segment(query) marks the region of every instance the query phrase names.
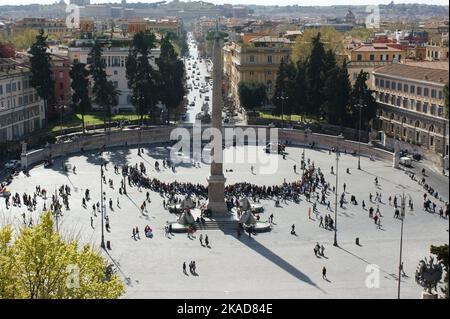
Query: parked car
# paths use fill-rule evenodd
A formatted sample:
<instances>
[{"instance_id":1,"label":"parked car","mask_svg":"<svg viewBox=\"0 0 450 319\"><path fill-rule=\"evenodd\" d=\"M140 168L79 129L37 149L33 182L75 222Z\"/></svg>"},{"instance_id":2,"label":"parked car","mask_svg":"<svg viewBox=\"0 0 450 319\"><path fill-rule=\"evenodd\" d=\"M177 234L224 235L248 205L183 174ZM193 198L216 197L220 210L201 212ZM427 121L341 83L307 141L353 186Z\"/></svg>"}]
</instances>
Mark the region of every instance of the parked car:
<instances>
[{"instance_id":1,"label":"parked car","mask_svg":"<svg viewBox=\"0 0 450 319\"><path fill-rule=\"evenodd\" d=\"M6 161L5 165L4 165L6 169L15 169L19 167L20 165L20 161L18 160L11 160L7 162Z\"/></svg>"}]
</instances>

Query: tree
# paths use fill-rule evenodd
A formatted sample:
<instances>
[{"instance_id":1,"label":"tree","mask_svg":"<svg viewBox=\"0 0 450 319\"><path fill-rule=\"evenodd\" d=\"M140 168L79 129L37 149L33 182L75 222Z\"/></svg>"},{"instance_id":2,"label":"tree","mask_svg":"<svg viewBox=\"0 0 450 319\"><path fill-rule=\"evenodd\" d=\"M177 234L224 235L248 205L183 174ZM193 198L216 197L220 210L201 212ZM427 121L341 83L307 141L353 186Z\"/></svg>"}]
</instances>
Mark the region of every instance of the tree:
<instances>
[{"instance_id":1,"label":"tree","mask_svg":"<svg viewBox=\"0 0 450 319\"><path fill-rule=\"evenodd\" d=\"M184 82L184 76L185 72L184 68L184 64L178 57L168 37L163 37L161 40L161 51L160 56L157 60L160 76L160 88L161 100L167 109L167 120L170 121L170 115L180 104L183 100L185 93Z\"/></svg>"},{"instance_id":2,"label":"tree","mask_svg":"<svg viewBox=\"0 0 450 319\"><path fill-rule=\"evenodd\" d=\"M106 119L111 119L112 113L112 107L118 104L118 92L114 86L113 82L107 79L106 68L106 64L102 56L102 44L96 40L89 54L89 64L90 74L92 77L94 84L92 90L94 97L93 101L101 107L102 107L104 114L104 128L106 133Z\"/></svg>"},{"instance_id":3,"label":"tree","mask_svg":"<svg viewBox=\"0 0 450 319\"><path fill-rule=\"evenodd\" d=\"M312 47L311 54L308 60L307 75L308 97L308 110L310 114L320 115L321 116L323 112L321 108L324 102L323 95L324 78L325 62L325 52L323 44L321 41L321 36L320 31L312 40Z\"/></svg>"},{"instance_id":4,"label":"tree","mask_svg":"<svg viewBox=\"0 0 450 319\"><path fill-rule=\"evenodd\" d=\"M369 89L366 82L368 78L368 73L361 70L353 86L350 96L350 112L349 119L352 121L346 124L351 125L352 123L354 128L357 128L359 124L359 109L358 105L363 105L361 116L361 129L367 129L370 121L375 117L377 113L377 109L378 105L373 95L373 91Z\"/></svg>"},{"instance_id":5,"label":"tree","mask_svg":"<svg viewBox=\"0 0 450 319\"><path fill-rule=\"evenodd\" d=\"M306 72L307 68L306 62L298 61L296 65L296 69L294 81L294 96L293 100L294 104L294 113L300 114L302 115L302 119L304 122L304 117L307 110L308 104L307 97L308 99L307 92L307 76Z\"/></svg>"},{"instance_id":6,"label":"tree","mask_svg":"<svg viewBox=\"0 0 450 319\"><path fill-rule=\"evenodd\" d=\"M128 88L132 90L132 102L137 108L139 112L141 125L143 124L144 115L150 111L153 112L154 104L156 100L157 90L157 74L149 61L149 56L151 49L155 47L155 38L154 34L141 32L134 34L132 46L131 45L126 63L126 74L128 82Z\"/></svg>"},{"instance_id":7,"label":"tree","mask_svg":"<svg viewBox=\"0 0 450 319\"><path fill-rule=\"evenodd\" d=\"M15 50L12 44L6 43L0 43L0 58L13 58L15 55Z\"/></svg>"},{"instance_id":8,"label":"tree","mask_svg":"<svg viewBox=\"0 0 450 319\"><path fill-rule=\"evenodd\" d=\"M294 111L294 83L296 72L295 68L293 64L282 61L280 64L277 74L274 93L272 99L273 104L276 106L275 111L276 114L292 115Z\"/></svg>"},{"instance_id":9,"label":"tree","mask_svg":"<svg viewBox=\"0 0 450 319\"><path fill-rule=\"evenodd\" d=\"M255 82L247 82L241 81L238 85L238 93L240 101L241 106L247 109L256 111L254 109L261 107L262 104L266 97L266 87L263 83Z\"/></svg>"},{"instance_id":10,"label":"tree","mask_svg":"<svg viewBox=\"0 0 450 319\"><path fill-rule=\"evenodd\" d=\"M47 51L48 46L46 42L47 38L44 34L44 30L40 30L39 34L36 37L36 41L32 45L28 52L31 54L30 60L31 68L31 79L33 87L35 88L38 94L44 101L46 113L46 119L48 120L49 111L48 111L49 107L54 107L55 102L54 85L54 81L52 75L50 54Z\"/></svg>"},{"instance_id":11,"label":"tree","mask_svg":"<svg viewBox=\"0 0 450 319\"><path fill-rule=\"evenodd\" d=\"M76 241L67 242L62 239L61 235L53 230L52 214L47 212L42 215L39 223L32 228L22 227L14 239L12 227L9 225L0 229L0 299L45 299L118 298L124 293L124 286L118 276L100 255L87 245L80 247Z\"/></svg>"},{"instance_id":12,"label":"tree","mask_svg":"<svg viewBox=\"0 0 450 319\"><path fill-rule=\"evenodd\" d=\"M86 64L77 62L72 66L70 71L72 94L72 100L78 111L80 111L82 118L82 124L83 134L85 134L85 122L84 118L86 111L90 109L91 105L89 97L89 72L86 68Z\"/></svg>"},{"instance_id":13,"label":"tree","mask_svg":"<svg viewBox=\"0 0 450 319\"><path fill-rule=\"evenodd\" d=\"M445 118L448 119L449 119L449 83L448 81L444 87L444 92L445 110Z\"/></svg>"},{"instance_id":14,"label":"tree","mask_svg":"<svg viewBox=\"0 0 450 319\"><path fill-rule=\"evenodd\" d=\"M449 299L449 246L450 245L446 244L445 245L437 246L431 245L430 250L431 253L437 256L437 260L443 264L443 267L445 271L444 286L444 288L442 288L442 292L445 294L445 298Z\"/></svg>"},{"instance_id":15,"label":"tree","mask_svg":"<svg viewBox=\"0 0 450 319\"><path fill-rule=\"evenodd\" d=\"M297 37L292 50L291 58L294 63L300 61L304 62L312 55L313 43L314 39L320 34L320 38L323 40L324 48L326 51L330 50L334 52L344 52L343 39L344 39L343 34L337 31L331 27L322 27L318 29L306 29L302 35Z\"/></svg>"},{"instance_id":16,"label":"tree","mask_svg":"<svg viewBox=\"0 0 450 319\"><path fill-rule=\"evenodd\" d=\"M324 86L324 104L322 108L328 123L339 125L347 125L346 121L348 117L348 105L351 89L351 85L348 76L347 66L345 61L342 67L335 65L332 69L328 71Z\"/></svg>"}]
</instances>

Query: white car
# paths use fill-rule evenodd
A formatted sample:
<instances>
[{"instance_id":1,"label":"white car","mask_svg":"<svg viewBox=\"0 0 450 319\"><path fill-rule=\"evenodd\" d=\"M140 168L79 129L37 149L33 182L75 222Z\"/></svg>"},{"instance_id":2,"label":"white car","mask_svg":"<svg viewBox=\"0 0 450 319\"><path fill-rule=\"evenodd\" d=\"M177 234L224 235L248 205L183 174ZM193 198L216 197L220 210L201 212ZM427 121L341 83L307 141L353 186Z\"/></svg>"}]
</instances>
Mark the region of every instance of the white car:
<instances>
[{"instance_id":1,"label":"white car","mask_svg":"<svg viewBox=\"0 0 450 319\"><path fill-rule=\"evenodd\" d=\"M407 157L401 157L399 161L399 165L400 164L406 167L410 167L412 166L412 162L411 158Z\"/></svg>"},{"instance_id":2,"label":"white car","mask_svg":"<svg viewBox=\"0 0 450 319\"><path fill-rule=\"evenodd\" d=\"M14 169L20 166L20 161L18 160L11 160L5 163L5 168L10 169Z\"/></svg>"}]
</instances>

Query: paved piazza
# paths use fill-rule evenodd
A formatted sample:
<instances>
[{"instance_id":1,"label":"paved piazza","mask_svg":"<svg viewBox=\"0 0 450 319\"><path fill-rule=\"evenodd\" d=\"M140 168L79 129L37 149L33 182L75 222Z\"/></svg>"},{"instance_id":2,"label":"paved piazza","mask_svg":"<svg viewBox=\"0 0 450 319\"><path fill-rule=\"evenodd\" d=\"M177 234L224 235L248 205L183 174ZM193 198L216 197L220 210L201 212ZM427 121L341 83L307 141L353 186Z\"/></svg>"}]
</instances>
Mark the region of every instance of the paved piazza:
<instances>
[{"instance_id":1,"label":"paved piazza","mask_svg":"<svg viewBox=\"0 0 450 319\"><path fill-rule=\"evenodd\" d=\"M339 210L337 223L339 248L333 246L333 232L318 227L319 222L313 213L311 221L307 212L310 205L302 195L300 204L282 202L280 207L275 207L274 201L262 201L266 211L260 216L266 221L272 212L275 223L271 232L259 234L250 238L246 235L225 234L221 231L202 231L210 238L211 248L200 247L198 231L192 240L185 234L175 234L170 239L164 236L165 221L174 221L176 217L162 208L163 198L157 193L151 192L147 215L141 213L139 206L145 199L146 190L127 186L128 196L119 195L121 176L114 174L113 165L132 164L144 162L149 176L165 181L176 181L206 184L210 166L203 164L198 168L185 164L177 166L176 172L161 167L161 172L154 171L154 163L168 157L168 148L161 146L146 147L144 157L138 157L136 149L113 149L102 154L109 162L105 180L114 179L114 190L105 185L106 197L114 200L114 211L108 211L112 232L105 232L106 240L110 240L112 249L104 256L113 260L127 285L125 298L396 298L401 221L393 218L394 208L387 203L389 195L408 193L414 200L414 211L408 209L404 225L403 258L406 277L402 278L402 298L421 298L421 288L414 280L415 269L420 259L429 255L429 245L449 243L448 220L422 210L424 189L400 170L392 169L392 163L362 159L362 171L357 170L357 157L342 153L339 163L339 195L343 190L343 182L347 185L346 201L353 193L358 201L358 206L347 203ZM30 178L20 174L9 187L12 193L33 193L37 184L53 193L57 187L65 184L71 187L70 211L63 210L58 229L68 238L77 238L96 247L100 246L100 217L93 218L95 229L91 228L92 204L100 200L100 161L97 152L55 160L53 167L47 169L40 165L30 170ZM224 168L227 184L244 181L262 185L278 185L285 181L294 181L301 178L300 162L302 147L287 147L288 154L285 160L279 155L279 167L275 174L267 175L257 174L257 164L253 175L250 164L225 164ZM335 155L324 151L306 149L306 156L324 171L326 180L333 186L336 177L330 173L330 166L336 168ZM379 206L382 217L380 230L368 216L368 211L361 208L362 200L376 209L376 204L369 201L369 192L382 192L382 202ZM19 226L22 222L22 209L16 207L6 210L4 200L0 200L0 224L11 222ZM372 272L365 272L371 263L379 266L379 288L367 288L366 279ZM198 276L183 274L182 263L196 260ZM325 246L325 257L315 257L313 250L316 242ZM61 159L76 167L76 174L62 172ZM86 187L91 190L91 199L86 210L81 205ZM43 207L43 200L38 198L38 212L27 212L27 221L31 215L35 219ZM154 230L154 238L145 238L143 230L147 224ZM132 239L132 227L140 228L141 240ZM327 268L328 281L322 279L322 266ZM320 214L326 213L326 206L318 204ZM290 234L292 224L296 226L297 237ZM373 184L376 175L379 179L379 189ZM328 197L334 210L334 195ZM355 244L355 237L360 237L360 247ZM294 163L298 168L298 174L293 173ZM438 204L437 209L445 204L433 199ZM120 201L120 210L116 205L117 196Z\"/></svg>"}]
</instances>

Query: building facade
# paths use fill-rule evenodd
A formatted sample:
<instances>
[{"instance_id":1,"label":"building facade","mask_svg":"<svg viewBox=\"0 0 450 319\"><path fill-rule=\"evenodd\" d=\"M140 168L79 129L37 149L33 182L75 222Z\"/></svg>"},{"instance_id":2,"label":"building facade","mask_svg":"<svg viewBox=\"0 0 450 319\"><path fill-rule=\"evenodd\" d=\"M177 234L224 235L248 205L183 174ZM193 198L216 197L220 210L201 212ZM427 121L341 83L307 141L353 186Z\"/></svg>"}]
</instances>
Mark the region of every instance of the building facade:
<instances>
[{"instance_id":1,"label":"building facade","mask_svg":"<svg viewBox=\"0 0 450 319\"><path fill-rule=\"evenodd\" d=\"M34 18L33 18L23 18L23 19L16 21L12 27L12 34L19 34L27 29L42 30L47 34L53 34L66 33L70 31L67 27L65 20L59 19Z\"/></svg>"},{"instance_id":2,"label":"building facade","mask_svg":"<svg viewBox=\"0 0 450 319\"><path fill-rule=\"evenodd\" d=\"M106 72L108 76L108 79L112 81L115 87L119 92L118 105L111 110L116 113L123 111L131 111L135 109L131 102L131 91L128 87L126 75L126 61L129 51L129 47L111 47L109 48L103 48L103 54L102 56L106 64ZM70 63L78 62L87 64L89 52L91 51L91 47L81 47L69 47L68 51L68 55ZM157 69L156 60L158 57L159 59L160 49L151 49L150 62L153 67Z\"/></svg>"},{"instance_id":3,"label":"building facade","mask_svg":"<svg viewBox=\"0 0 450 319\"><path fill-rule=\"evenodd\" d=\"M23 137L39 129L45 125L45 115L44 104L31 84L31 75L30 68L12 59L0 59L0 142L19 140Z\"/></svg>"},{"instance_id":4,"label":"building facade","mask_svg":"<svg viewBox=\"0 0 450 319\"><path fill-rule=\"evenodd\" d=\"M379 112L378 116L381 121L383 129L387 136L394 137L414 145L420 146L424 149L442 157L449 156L448 135L448 121L445 117L444 97L443 88L449 80L448 65L446 70L437 68L423 67L418 64L411 65L395 63L375 69L373 73L374 88L376 93L376 98L379 105Z\"/></svg>"},{"instance_id":5,"label":"building facade","mask_svg":"<svg viewBox=\"0 0 450 319\"><path fill-rule=\"evenodd\" d=\"M277 73L281 62L289 60L292 48L292 42L285 38L277 38L266 36L252 38L247 44L233 42L225 45L223 50L224 56L224 72L227 83L225 86L228 99L233 100L239 105L238 87L240 82L256 82L265 84L268 100L272 97L274 92Z\"/></svg>"}]
</instances>

